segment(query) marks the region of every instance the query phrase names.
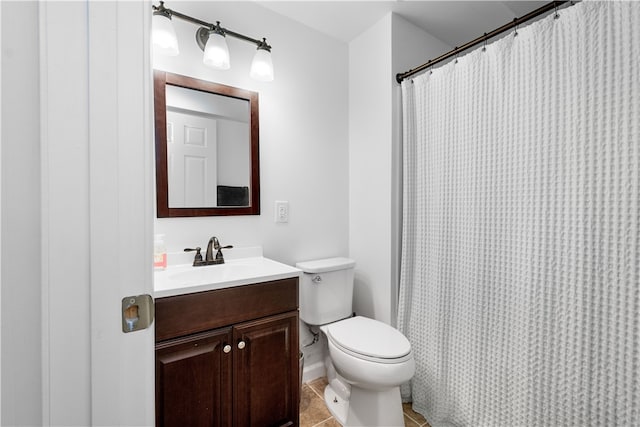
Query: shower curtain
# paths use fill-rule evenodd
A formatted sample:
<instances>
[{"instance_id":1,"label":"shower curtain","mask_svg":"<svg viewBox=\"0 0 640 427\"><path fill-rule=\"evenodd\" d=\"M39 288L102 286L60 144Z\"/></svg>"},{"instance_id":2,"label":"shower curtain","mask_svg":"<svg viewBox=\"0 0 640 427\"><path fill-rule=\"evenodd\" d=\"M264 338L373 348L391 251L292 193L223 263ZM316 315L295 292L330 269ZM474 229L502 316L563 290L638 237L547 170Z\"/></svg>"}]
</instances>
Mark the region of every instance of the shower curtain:
<instances>
[{"instance_id":1,"label":"shower curtain","mask_svg":"<svg viewBox=\"0 0 640 427\"><path fill-rule=\"evenodd\" d=\"M409 386L414 409L423 414L432 426L640 426L640 2L584 2L546 17L445 65L403 82L403 236L398 326L412 343L417 371Z\"/></svg>"}]
</instances>

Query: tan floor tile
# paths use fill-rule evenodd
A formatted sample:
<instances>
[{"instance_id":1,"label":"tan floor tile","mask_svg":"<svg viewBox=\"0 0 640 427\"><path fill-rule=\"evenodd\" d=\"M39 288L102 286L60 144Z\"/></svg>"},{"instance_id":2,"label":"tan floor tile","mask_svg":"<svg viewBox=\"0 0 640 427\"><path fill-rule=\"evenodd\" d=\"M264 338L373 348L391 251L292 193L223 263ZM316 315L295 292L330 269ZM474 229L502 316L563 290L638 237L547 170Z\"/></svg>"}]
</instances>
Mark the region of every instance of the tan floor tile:
<instances>
[{"instance_id":1,"label":"tan floor tile","mask_svg":"<svg viewBox=\"0 0 640 427\"><path fill-rule=\"evenodd\" d=\"M311 401L312 396L309 392L310 388L305 384L303 384L300 393L300 413L306 411Z\"/></svg>"},{"instance_id":2,"label":"tan floor tile","mask_svg":"<svg viewBox=\"0 0 640 427\"><path fill-rule=\"evenodd\" d=\"M424 416L413 410L412 407L411 403L403 403L403 412L411 419L417 422L419 426L427 425Z\"/></svg>"},{"instance_id":3,"label":"tan floor tile","mask_svg":"<svg viewBox=\"0 0 640 427\"><path fill-rule=\"evenodd\" d=\"M404 415L404 419L405 427L420 427L421 424L420 424L416 422L405 414Z\"/></svg>"},{"instance_id":4,"label":"tan floor tile","mask_svg":"<svg viewBox=\"0 0 640 427\"><path fill-rule=\"evenodd\" d=\"M314 427L342 427L333 417L316 426Z\"/></svg>"},{"instance_id":5,"label":"tan floor tile","mask_svg":"<svg viewBox=\"0 0 640 427\"><path fill-rule=\"evenodd\" d=\"M330 418L331 415L326 407L324 401L306 384L302 386L300 413L300 426L310 427L318 424Z\"/></svg>"},{"instance_id":6,"label":"tan floor tile","mask_svg":"<svg viewBox=\"0 0 640 427\"><path fill-rule=\"evenodd\" d=\"M324 391L325 387L329 384L326 377L322 377L307 383L318 395L323 396L324 396Z\"/></svg>"},{"instance_id":7,"label":"tan floor tile","mask_svg":"<svg viewBox=\"0 0 640 427\"><path fill-rule=\"evenodd\" d=\"M325 387L328 384L326 378L320 378L302 385L300 416L300 427L341 427L339 423L332 417L325 404L323 396ZM403 403L403 407L405 427L430 427L423 416L413 410L410 403Z\"/></svg>"}]
</instances>

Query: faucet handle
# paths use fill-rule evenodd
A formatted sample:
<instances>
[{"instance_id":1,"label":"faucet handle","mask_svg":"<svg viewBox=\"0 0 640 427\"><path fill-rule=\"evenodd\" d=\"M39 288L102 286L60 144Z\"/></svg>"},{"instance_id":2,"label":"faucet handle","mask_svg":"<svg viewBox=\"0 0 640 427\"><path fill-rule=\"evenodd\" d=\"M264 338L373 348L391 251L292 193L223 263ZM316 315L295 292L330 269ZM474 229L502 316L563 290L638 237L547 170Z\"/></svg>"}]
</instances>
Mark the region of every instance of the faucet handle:
<instances>
[{"instance_id":1,"label":"faucet handle","mask_svg":"<svg viewBox=\"0 0 640 427\"><path fill-rule=\"evenodd\" d=\"M225 246L220 246L217 248L217 252L215 258L217 260L223 260L223 255L221 250L224 249L230 249L234 247L231 245L227 245Z\"/></svg>"},{"instance_id":2,"label":"faucet handle","mask_svg":"<svg viewBox=\"0 0 640 427\"><path fill-rule=\"evenodd\" d=\"M193 264L194 266L198 263L202 263L203 259L202 260L201 248L199 247L195 247L197 248L186 248L185 247L184 252L189 252L196 251Z\"/></svg>"}]
</instances>

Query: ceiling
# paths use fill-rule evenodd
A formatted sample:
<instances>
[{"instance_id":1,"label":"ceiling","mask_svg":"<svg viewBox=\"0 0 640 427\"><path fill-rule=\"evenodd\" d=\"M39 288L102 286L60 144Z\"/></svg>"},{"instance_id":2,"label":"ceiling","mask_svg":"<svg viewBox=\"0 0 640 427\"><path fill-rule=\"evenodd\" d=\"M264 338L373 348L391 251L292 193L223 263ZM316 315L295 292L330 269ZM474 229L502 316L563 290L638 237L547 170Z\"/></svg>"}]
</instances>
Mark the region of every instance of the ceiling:
<instances>
[{"instance_id":1,"label":"ceiling","mask_svg":"<svg viewBox=\"0 0 640 427\"><path fill-rule=\"evenodd\" d=\"M461 45L512 20L544 5L548 1L434 1L412 0L382 1L325 1L300 0L296 1L255 1L259 4L273 11L344 42L349 42L374 24L389 12L394 12L452 47Z\"/></svg>"}]
</instances>

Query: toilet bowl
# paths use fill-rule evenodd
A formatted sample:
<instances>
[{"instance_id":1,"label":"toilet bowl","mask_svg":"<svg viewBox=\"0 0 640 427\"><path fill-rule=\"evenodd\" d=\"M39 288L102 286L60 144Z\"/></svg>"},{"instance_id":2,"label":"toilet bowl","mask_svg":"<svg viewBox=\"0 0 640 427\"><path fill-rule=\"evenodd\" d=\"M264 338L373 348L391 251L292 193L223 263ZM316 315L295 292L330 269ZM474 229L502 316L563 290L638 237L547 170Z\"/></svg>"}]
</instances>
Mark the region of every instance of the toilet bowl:
<instances>
[{"instance_id":1,"label":"toilet bowl","mask_svg":"<svg viewBox=\"0 0 640 427\"><path fill-rule=\"evenodd\" d=\"M325 360L328 382L324 395L328 409L339 423L347 427L357 426L379 427L405 426L399 387L414 375L415 365L409 341L396 329L382 322L361 316L349 317L352 309L353 275L354 261L346 258L332 258L323 260L304 262L295 265L303 271L300 289L300 317L306 324L318 326L327 339L329 355Z\"/></svg>"},{"instance_id":2,"label":"toilet bowl","mask_svg":"<svg viewBox=\"0 0 640 427\"><path fill-rule=\"evenodd\" d=\"M338 375L336 379L331 379L325 391L325 401L333 416L344 426L404 426L404 421L399 386L410 379L414 375L415 365L410 343L400 332L384 323L368 318L359 316L325 325L320 328L327 338L330 356L326 362L331 364ZM344 381L350 386L345 399Z\"/></svg>"},{"instance_id":3,"label":"toilet bowl","mask_svg":"<svg viewBox=\"0 0 640 427\"><path fill-rule=\"evenodd\" d=\"M336 370L343 378L353 385L374 390L379 390L397 386L409 380L415 371L415 365L410 343L400 332L386 324L366 317L359 316L322 326L321 329L327 337L330 356Z\"/></svg>"}]
</instances>

